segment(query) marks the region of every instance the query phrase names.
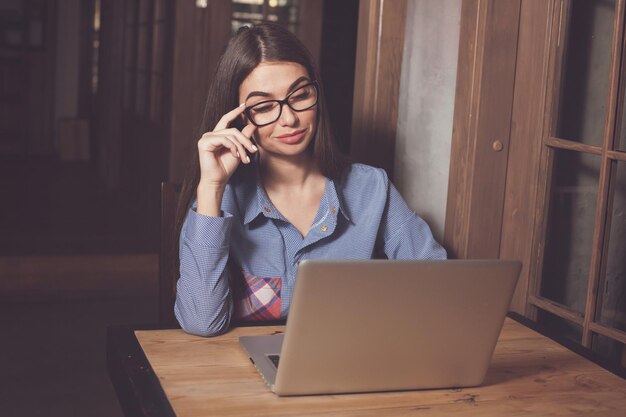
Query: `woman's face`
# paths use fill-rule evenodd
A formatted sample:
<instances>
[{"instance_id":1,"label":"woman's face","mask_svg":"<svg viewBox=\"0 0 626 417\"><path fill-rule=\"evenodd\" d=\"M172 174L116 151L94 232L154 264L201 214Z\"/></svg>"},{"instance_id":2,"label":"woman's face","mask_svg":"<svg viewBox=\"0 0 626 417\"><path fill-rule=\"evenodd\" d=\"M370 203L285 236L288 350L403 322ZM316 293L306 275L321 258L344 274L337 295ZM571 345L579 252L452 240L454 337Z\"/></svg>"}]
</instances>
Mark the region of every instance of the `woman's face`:
<instances>
[{"instance_id":1,"label":"woman's face","mask_svg":"<svg viewBox=\"0 0 626 417\"><path fill-rule=\"evenodd\" d=\"M288 105L284 104L279 118L273 123L257 128L255 138L262 152L278 155L300 155L307 149L316 131L317 105L302 111L294 111ZM285 62L266 62L258 65L240 85L239 94L240 103L244 102L247 108L266 100L282 100L300 87L312 81L304 67L297 63ZM294 102L301 99L301 89L292 96ZM269 111L260 105L260 111ZM263 113L257 113L261 118Z\"/></svg>"}]
</instances>

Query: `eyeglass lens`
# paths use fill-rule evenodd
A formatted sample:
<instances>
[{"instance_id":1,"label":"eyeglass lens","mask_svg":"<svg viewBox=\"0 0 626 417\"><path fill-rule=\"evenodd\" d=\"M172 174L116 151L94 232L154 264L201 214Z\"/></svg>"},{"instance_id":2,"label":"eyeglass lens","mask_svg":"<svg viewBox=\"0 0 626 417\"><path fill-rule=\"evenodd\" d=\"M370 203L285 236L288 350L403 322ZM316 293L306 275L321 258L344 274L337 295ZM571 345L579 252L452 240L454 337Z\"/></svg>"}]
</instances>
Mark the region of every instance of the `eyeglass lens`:
<instances>
[{"instance_id":1,"label":"eyeglass lens","mask_svg":"<svg viewBox=\"0 0 626 417\"><path fill-rule=\"evenodd\" d=\"M263 125L272 123L280 118L281 110L281 102L277 100L264 101L250 107L248 114L256 125ZM286 99L286 103L293 111L301 111L306 110L314 106L317 102L317 90L313 84L308 84L293 91Z\"/></svg>"}]
</instances>

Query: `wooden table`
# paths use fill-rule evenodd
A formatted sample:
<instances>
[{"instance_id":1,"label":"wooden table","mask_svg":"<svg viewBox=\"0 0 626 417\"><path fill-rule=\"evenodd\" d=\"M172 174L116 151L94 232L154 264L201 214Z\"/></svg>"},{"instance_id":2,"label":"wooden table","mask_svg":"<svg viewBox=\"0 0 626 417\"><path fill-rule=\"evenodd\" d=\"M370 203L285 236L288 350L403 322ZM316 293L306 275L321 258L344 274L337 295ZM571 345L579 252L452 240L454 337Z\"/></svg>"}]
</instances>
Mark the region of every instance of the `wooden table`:
<instances>
[{"instance_id":1,"label":"wooden table","mask_svg":"<svg viewBox=\"0 0 626 417\"><path fill-rule=\"evenodd\" d=\"M292 397L278 397L270 392L238 343L238 336L271 334L284 330L283 326L241 327L215 338L202 338L186 334L179 329L151 330L109 329L107 354L110 374L126 415L195 417L200 416L490 416L626 416L626 381L618 376L514 320L507 318L483 386L474 388L359 394Z\"/></svg>"}]
</instances>

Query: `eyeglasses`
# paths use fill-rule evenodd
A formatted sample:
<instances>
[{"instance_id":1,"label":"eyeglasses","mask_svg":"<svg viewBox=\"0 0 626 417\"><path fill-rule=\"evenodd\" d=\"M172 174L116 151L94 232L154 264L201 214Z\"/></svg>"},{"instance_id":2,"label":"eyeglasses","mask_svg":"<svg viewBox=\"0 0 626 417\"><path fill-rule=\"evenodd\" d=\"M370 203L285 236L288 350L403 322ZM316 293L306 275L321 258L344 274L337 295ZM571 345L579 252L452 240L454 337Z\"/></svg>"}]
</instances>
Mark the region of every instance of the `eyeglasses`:
<instances>
[{"instance_id":1,"label":"eyeglasses","mask_svg":"<svg viewBox=\"0 0 626 417\"><path fill-rule=\"evenodd\" d=\"M258 127L266 126L278 120L282 113L283 105L287 105L292 110L296 112L301 112L309 109L315 106L318 100L318 83L314 81L300 87L293 91L283 100L267 100L259 102L245 109L244 113L253 124Z\"/></svg>"}]
</instances>

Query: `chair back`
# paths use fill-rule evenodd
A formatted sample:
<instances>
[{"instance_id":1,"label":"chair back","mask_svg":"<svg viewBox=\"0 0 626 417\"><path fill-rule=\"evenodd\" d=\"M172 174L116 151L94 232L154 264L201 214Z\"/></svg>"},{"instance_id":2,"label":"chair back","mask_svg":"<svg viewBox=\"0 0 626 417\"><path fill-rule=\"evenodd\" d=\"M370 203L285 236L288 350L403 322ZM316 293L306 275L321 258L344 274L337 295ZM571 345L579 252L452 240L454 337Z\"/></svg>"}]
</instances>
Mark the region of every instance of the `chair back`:
<instances>
[{"instance_id":1,"label":"chair back","mask_svg":"<svg viewBox=\"0 0 626 417\"><path fill-rule=\"evenodd\" d=\"M179 272L178 245L178 238L176 235L176 214L181 187L181 185L169 182L162 182L161 187L160 250L159 259L159 323L169 325L178 324L174 314L174 305L176 294L176 285Z\"/></svg>"}]
</instances>

